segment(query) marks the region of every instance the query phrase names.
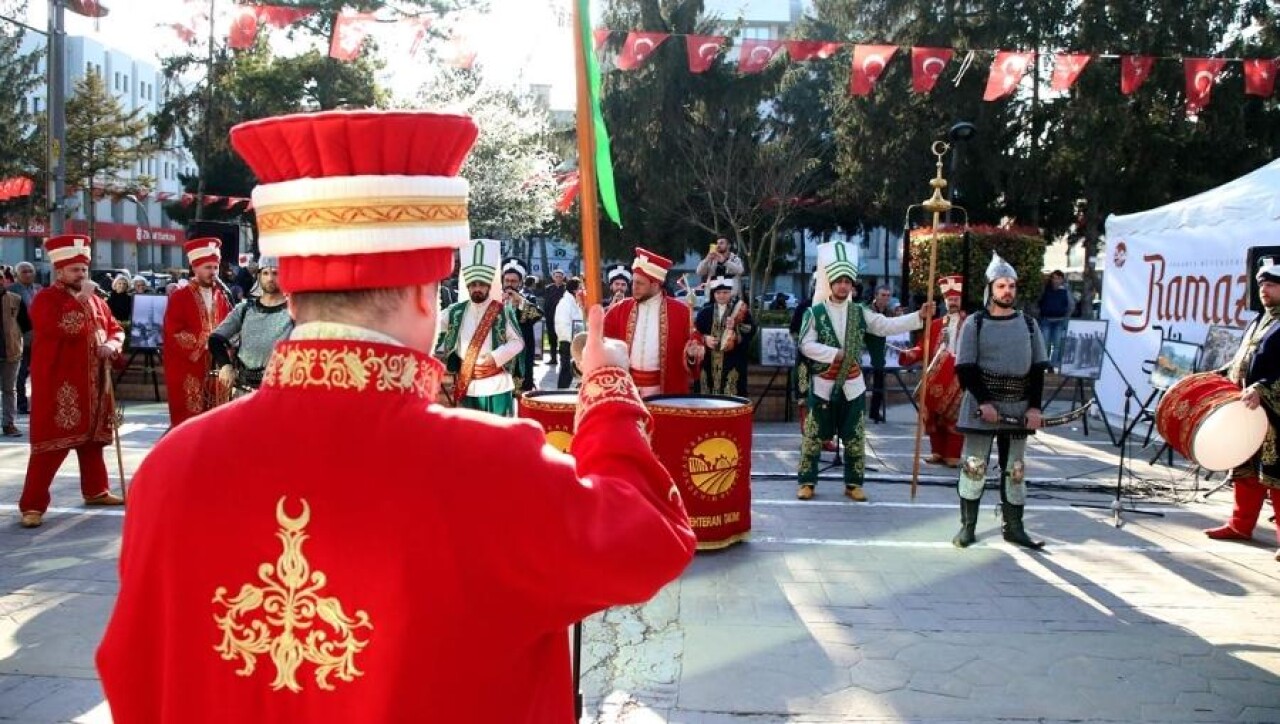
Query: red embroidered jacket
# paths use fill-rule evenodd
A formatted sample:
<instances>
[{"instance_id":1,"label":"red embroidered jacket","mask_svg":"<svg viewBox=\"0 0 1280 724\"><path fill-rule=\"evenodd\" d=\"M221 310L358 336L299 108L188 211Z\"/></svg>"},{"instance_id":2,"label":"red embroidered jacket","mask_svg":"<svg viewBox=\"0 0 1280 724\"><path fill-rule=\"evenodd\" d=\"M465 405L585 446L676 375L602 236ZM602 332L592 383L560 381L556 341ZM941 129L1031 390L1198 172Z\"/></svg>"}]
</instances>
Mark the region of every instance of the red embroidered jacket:
<instances>
[{"instance_id":1,"label":"red embroidered jacket","mask_svg":"<svg viewBox=\"0 0 1280 724\"><path fill-rule=\"evenodd\" d=\"M190 284L169 296L165 312L163 338L163 362L171 424L172 427L207 410L205 392L206 379L211 368L211 354L208 347L208 338L212 332L230 312L231 306L216 284L212 291L214 303L212 315L199 297L198 285Z\"/></svg>"}]
</instances>

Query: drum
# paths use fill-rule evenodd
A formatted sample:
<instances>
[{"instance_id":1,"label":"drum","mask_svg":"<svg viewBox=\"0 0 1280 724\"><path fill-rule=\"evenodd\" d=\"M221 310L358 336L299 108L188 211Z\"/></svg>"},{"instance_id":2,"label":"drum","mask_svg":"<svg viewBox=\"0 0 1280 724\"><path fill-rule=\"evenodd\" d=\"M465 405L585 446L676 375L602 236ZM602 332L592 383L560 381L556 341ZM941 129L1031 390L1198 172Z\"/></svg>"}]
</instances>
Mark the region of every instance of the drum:
<instances>
[{"instance_id":1,"label":"drum","mask_svg":"<svg viewBox=\"0 0 1280 724\"><path fill-rule=\"evenodd\" d=\"M1261 446L1267 433L1269 423L1262 407L1250 410L1239 400L1241 388L1213 372L1203 372L1186 376L1167 390L1157 406L1156 423L1160 435L1175 451L1209 471L1225 471L1249 461Z\"/></svg>"},{"instance_id":2,"label":"drum","mask_svg":"<svg viewBox=\"0 0 1280 724\"><path fill-rule=\"evenodd\" d=\"M525 393L520 399L517 413L518 417L534 420L541 424L545 432L547 443L561 452L569 452L573 433L579 395L574 391L537 391Z\"/></svg>"},{"instance_id":3,"label":"drum","mask_svg":"<svg viewBox=\"0 0 1280 724\"><path fill-rule=\"evenodd\" d=\"M656 395L644 399L653 419L652 447L658 458L671 475L680 492L698 542L698 549L719 549L748 538L750 529L750 479L752 432L752 403L744 398L724 396Z\"/></svg>"}]
</instances>

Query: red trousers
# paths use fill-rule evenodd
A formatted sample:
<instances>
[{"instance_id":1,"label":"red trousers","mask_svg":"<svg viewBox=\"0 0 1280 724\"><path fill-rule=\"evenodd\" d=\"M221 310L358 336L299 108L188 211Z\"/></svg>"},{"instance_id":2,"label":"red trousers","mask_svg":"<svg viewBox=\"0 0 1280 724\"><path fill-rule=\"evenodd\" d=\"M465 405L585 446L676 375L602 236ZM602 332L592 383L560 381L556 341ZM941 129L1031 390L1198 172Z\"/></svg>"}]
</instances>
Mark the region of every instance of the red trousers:
<instances>
[{"instance_id":1,"label":"red trousers","mask_svg":"<svg viewBox=\"0 0 1280 724\"><path fill-rule=\"evenodd\" d=\"M1280 489L1263 486L1256 478L1248 477L1233 480L1234 494L1234 505L1232 515L1228 525L1236 532L1246 537L1251 536L1259 518L1265 500L1269 495L1274 511L1280 516ZM1277 540L1280 541L1280 518L1277 522Z\"/></svg>"},{"instance_id":2,"label":"red trousers","mask_svg":"<svg viewBox=\"0 0 1280 724\"><path fill-rule=\"evenodd\" d=\"M50 489L56 473L69 453L70 448L31 454L19 507L20 512L46 512L51 500ZM87 500L109 491L108 475L104 458L104 443L88 443L75 448L80 468L82 496Z\"/></svg>"},{"instance_id":3,"label":"red trousers","mask_svg":"<svg viewBox=\"0 0 1280 724\"><path fill-rule=\"evenodd\" d=\"M946 459L960 459L964 440L963 435L952 433L946 429L929 431L930 447L931 451Z\"/></svg>"}]
</instances>

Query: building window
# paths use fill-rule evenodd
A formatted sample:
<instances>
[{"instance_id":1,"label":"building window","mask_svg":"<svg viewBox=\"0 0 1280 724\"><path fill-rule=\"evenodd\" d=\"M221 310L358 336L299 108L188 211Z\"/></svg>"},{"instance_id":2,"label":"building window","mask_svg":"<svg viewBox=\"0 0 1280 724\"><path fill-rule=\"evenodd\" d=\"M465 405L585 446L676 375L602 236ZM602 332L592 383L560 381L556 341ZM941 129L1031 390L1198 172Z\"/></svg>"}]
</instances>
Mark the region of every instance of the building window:
<instances>
[{"instance_id":1,"label":"building window","mask_svg":"<svg viewBox=\"0 0 1280 724\"><path fill-rule=\"evenodd\" d=\"M32 98L32 113L37 114L41 112L40 107L40 98Z\"/></svg>"},{"instance_id":2,"label":"building window","mask_svg":"<svg viewBox=\"0 0 1280 724\"><path fill-rule=\"evenodd\" d=\"M113 77L113 90L120 90L120 78L121 80L120 73L116 72Z\"/></svg>"}]
</instances>

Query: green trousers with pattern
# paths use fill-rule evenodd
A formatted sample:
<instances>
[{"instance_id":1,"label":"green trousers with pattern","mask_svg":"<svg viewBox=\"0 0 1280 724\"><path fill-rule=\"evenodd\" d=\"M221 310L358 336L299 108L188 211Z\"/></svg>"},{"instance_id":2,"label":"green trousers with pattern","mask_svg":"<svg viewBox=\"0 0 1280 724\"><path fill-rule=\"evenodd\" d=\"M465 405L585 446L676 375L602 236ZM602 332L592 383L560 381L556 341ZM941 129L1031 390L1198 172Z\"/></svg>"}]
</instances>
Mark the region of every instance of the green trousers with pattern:
<instances>
[{"instance_id":1,"label":"green trousers with pattern","mask_svg":"<svg viewBox=\"0 0 1280 724\"><path fill-rule=\"evenodd\" d=\"M802 485L817 485L819 461L824 441L838 435L843 445L844 467L844 483L846 488L862 487L865 469L864 453L865 441L865 394L859 395L851 401L845 399L842 389L833 389L830 401L819 398L811 389L807 401L809 413L805 421L801 446L801 458L798 473L798 482Z\"/></svg>"},{"instance_id":2,"label":"green trousers with pattern","mask_svg":"<svg viewBox=\"0 0 1280 724\"><path fill-rule=\"evenodd\" d=\"M463 396L460 407L482 411L505 417L515 417L514 396L511 391L498 394L480 397L470 396Z\"/></svg>"}]
</instances>

